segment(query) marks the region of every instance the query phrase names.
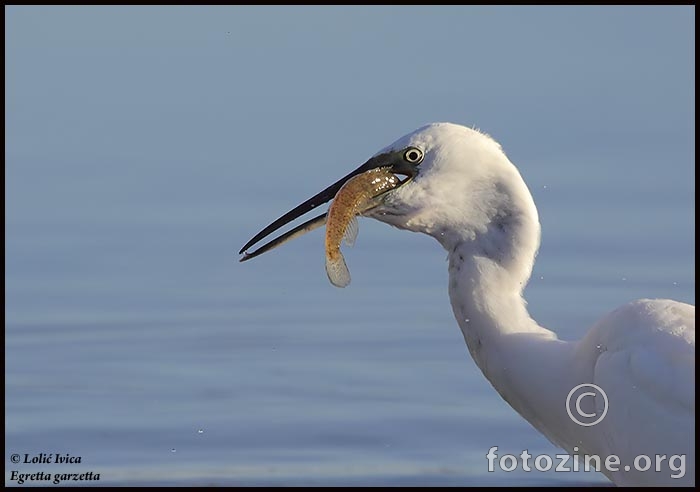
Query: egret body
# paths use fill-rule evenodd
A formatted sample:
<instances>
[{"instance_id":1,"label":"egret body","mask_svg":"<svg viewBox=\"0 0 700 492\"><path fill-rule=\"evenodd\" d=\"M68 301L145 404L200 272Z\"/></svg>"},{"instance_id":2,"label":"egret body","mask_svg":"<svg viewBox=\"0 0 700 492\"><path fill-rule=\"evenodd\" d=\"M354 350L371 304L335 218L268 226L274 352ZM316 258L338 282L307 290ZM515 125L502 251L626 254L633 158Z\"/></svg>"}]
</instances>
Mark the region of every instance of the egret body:
<instances>
[{"instance_id":1,"label":"egret body","mask_svg":"<svg viewBox=\"0 0 700 492\"><path fill-rule=\"evenodd\" d=\"M637 300L621 307L599 320L580 341L561 341L554 332L539 325L529 314L522 293L529 279L540 242L540 226L534 201L520 174L495 140L476 130L449 123L436 123L420 128L382 150L361 167L270 225L241 250L312 208L332 198L340 186L352 176L382 166L406 178L402 185L385 193L365 215L405 230L427 234L435 238L448 252L449 295L453 311L473 360L503 399L551 441L572 454L598 455L602 461L613 454L619 459L619 471L600 469L617 485L693 485L695 464L694 362L695 358L695 307L672 300ZM594 426L583 426L573 421L567 412L567 395L579 384L596 384L608 397L606 417ZM323 223L324 216L319 216L244 258L253 257ZM580 399L581 411L592 414L605 405L600 396ZM683 476L668 469L671 456L684 456ZM634 466L636 456L647 455L652 461L651 470L641 471ZM663 456L659 472L654 470L659 456Z\"/></svg>"}]
</instances>

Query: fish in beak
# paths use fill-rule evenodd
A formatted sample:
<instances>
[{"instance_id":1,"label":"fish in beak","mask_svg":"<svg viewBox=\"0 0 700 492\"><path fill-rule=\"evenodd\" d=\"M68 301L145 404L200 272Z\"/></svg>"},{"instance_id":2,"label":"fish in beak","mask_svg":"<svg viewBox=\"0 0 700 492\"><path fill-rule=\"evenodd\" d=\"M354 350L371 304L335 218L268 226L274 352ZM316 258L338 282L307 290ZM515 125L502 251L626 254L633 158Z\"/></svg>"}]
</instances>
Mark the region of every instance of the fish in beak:
<instances>
[{"instance_id":1,"label":"fish in beak","mask_svg":"<svg viewBox=\"0 0 700 492\"><path fill-rule=\"evenodd\" d=\"M344 184L354 177L372 170L383 168L396 175L400 181L397 187L403 185L415 176L418 171L418 166L423 159L423 151L414 147L409 147L404 149L385 152L370 158L367 162L314 196L310 198L269 224L246 243L239 252L242 256L239 261L246 261L262 254L293 239L322 226L326 223L326 213L317 216L301 224L261 246L252 252L247 252L251 247L287 224L333 199Z\"/></svg>"}]
</instances>

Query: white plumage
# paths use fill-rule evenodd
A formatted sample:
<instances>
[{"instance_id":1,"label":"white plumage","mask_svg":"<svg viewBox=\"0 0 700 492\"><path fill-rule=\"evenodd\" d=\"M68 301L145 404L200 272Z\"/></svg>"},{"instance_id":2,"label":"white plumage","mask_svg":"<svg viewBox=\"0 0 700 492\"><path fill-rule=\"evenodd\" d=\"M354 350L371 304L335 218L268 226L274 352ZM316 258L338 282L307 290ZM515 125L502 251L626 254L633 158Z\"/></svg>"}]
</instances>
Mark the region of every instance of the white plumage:
<instances>
[{"instance_id":1,"label":"white plumage","mask_svg":"<svg viewBox=\"0 0 700 492\"><path fill-rule=\"evenodd\" d=\"M599 457L600 470L618 485L695 485L695 306L669 300L637 300L601 318L579 342L563 341L530 317L522 293L529 279L540 242L540 226L534 201L520 174L495 140L476 130L449 123L435 123L419 129L388 146L356 170L268 225L241 249L244 262L326 223L323 213L249 253L248 248L292 220L334 197L342 185L354 176L379 167L406 178L400 186L376 197L376 205L362 213L396 227L433 236L448 252L449 294L453 311L474 361L499 394L523 417L556 444L573 454ZM606 394L595 392L572 399L572 390L581 385L595 385ZM572 400L579 415L601 416L600 422L574 422Z\"/></svg>"},{"instance_id":2,"label":"white plumage","mask_svg":"<svg viewBox=\"0 0 700 492\"><path fill-rule=\"evenodd\" d=\"M578 342L559 341L555 333L538 325L529 315L522 292L530 276L540 240L540 227L534 201L520 174L494 140L478 131L448 123L437 123L422 128L396 141L380 153L414 147L423 150L425 157L413 179L385 196L382 204L364 214L400 228L433 235L449 253L449 298L472 357L499 394L521 415L556 444L572 453L596 454L602 458L615 454L620 460L620 471L601 470L617 485L694 485L695 449L694 377L695 359L695 306L669 300L640 300L629 303L604 317ZM577 384L596 384L608 394L608 413L600 423L586 427L574 423L565 410L567 395ZM684 476L672 479L669 458L684 455ZM643 472L636 469L634 459L643 454L653 460L651 469ZM580 403L592 413L603 405L598 396ZM655 472L657 456L665 455L659 470ZM676 457L673 466L678 467L681 459ZM638 459L643 469L647 462Z\"/></svg>"}]
</instances>

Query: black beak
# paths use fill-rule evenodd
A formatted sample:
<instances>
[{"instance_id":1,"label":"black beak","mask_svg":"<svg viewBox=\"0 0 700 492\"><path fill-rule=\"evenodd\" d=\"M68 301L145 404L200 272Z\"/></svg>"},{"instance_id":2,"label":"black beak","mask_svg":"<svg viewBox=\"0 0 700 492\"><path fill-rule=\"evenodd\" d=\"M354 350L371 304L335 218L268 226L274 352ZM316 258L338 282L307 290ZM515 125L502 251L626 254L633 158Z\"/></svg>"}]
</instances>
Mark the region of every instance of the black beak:
<instances>
[{"instance_id":1,"label":"black beak","mask_svg":"<svg viewBox=\"0 0 700 492\"><path fill-rule=\"evenodd\" d=\"M239 253L244 255L239 261L245 261L251 259L284 243L319 227L326 223L326 212L309 220L251 252L246 252L249 248L285 225L315 208L333 199L343 185L354 176L379 167L390 167L392 173L413 177L416 172L415 166L403 160L400 153L394 152L388 152L371 158L361 166L322 191L299 205L271 223L258 233L242 247Z\"/></svg>"}]
</instances>

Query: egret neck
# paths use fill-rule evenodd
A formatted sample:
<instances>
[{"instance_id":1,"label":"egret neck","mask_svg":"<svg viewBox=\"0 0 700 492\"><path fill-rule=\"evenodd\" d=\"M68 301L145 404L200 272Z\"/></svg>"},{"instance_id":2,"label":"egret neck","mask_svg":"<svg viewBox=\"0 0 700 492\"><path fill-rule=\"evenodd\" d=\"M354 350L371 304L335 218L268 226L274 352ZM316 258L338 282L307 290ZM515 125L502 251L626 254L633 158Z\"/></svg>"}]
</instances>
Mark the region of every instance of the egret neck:
<instances>
[{"instance_id":1,"label":"egret neck","mask_svg":"<svg viewBox=\"0 0 700 492\"><path fill-rule=\"evenodd\" d=\"M522 293L529 279L540 242L540 227L536 208L531 195L515 167L511 165L506 179L491 188L487 199L490 204L480 222L474 223L472 214L470 222L454 227L458 218L466 215L455 211L451 220L452 227L446 230L435 229L432 233L448 252L449 272L449 294L452 308L472 357L484 375L507 402L533 425L555 443L569 450L581 450L585 443L572 442L567 431L572 423L568 418L565 405L567 394L581 380L571 370L570 363L575 343L560 341L555 333L539 325L529 314ZM560 423L555 426L550 425L553 417ZM562 379L562 374L570 374L572 379ZM548 391L538 390L544 385Z\"/></svg>"}]
</instances>

